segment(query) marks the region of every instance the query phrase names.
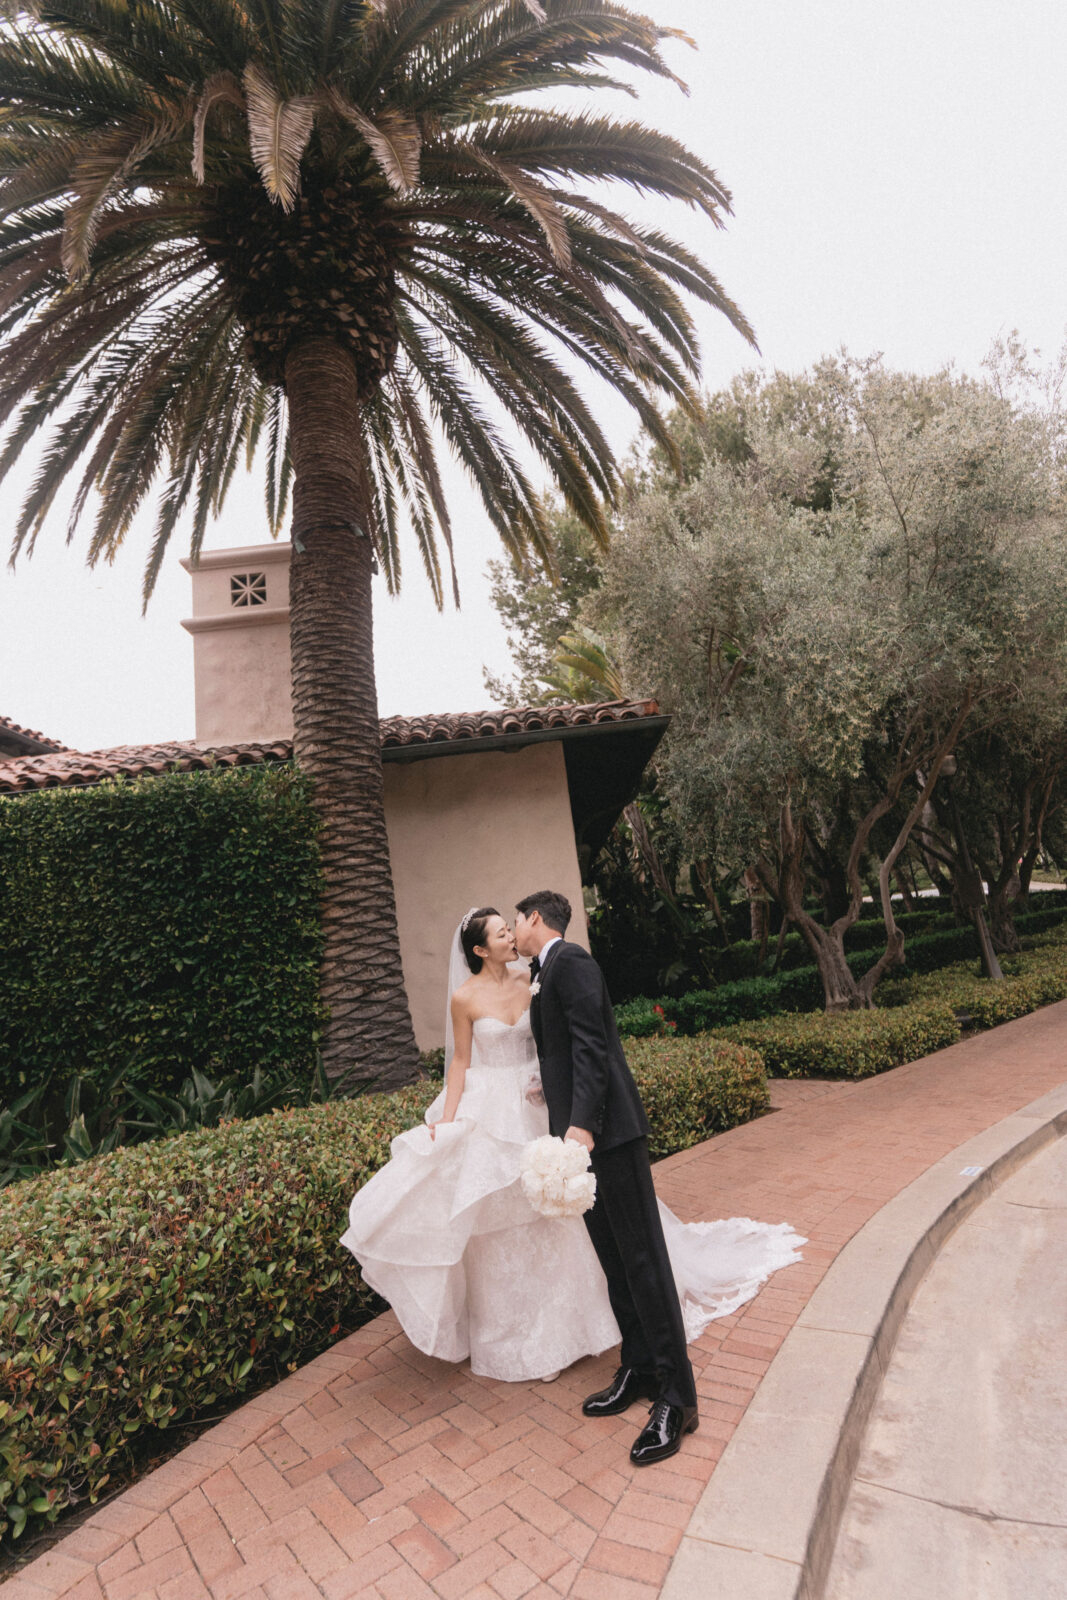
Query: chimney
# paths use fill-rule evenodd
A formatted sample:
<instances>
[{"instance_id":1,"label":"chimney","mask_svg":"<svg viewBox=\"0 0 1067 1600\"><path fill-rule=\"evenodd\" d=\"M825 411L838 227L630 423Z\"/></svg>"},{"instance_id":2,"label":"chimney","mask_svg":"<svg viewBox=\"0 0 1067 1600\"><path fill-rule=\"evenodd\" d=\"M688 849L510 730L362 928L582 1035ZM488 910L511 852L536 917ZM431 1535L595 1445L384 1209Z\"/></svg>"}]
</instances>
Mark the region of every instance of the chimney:
<instances>
[{"instance_id":1,"label":"chimney","mask_svg":"<svg viewBox=\"0 0 1067 1600\"><path fill-rule=\"evenodd\" d=\"M198 563L184 557L181 562L192 578L192 616L181 623L193 635L196 741L209 747L292 738L293 730L290 671L288 580L290 545L286 542L201 553Z\"/></svg>"}]
</instances>

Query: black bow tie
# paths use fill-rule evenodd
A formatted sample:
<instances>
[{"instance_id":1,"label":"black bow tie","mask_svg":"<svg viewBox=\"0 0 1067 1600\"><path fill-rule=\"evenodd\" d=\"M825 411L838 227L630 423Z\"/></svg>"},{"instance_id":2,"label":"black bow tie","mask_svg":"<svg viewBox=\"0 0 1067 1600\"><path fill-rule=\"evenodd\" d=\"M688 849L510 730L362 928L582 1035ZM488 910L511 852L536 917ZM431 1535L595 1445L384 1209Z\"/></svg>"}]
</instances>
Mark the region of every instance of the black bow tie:
<instances>
[{"instance_id":1,"label":"black bow tie","mask_svg":"<svg viewBox=\"0 0 1067 1600\"><path fill-rule=\"evenodd\" d=\"M540 956L536 956L531 960L530 971L530 975L531 981L536 981L541 968Z\"/></svg>"}]
</instances>

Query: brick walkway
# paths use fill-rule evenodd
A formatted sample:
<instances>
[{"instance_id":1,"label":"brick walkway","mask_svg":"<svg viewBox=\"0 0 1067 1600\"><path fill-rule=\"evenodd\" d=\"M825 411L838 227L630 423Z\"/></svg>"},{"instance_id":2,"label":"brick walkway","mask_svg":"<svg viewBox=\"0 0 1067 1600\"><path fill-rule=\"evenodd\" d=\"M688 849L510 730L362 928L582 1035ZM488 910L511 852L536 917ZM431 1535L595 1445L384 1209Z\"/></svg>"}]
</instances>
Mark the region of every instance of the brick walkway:
<instances>
[{"instance_id":1,"label":"brick walkway","mask_svg":"<svg viewBox=\"0 0 1067 1600\"><path fill-rule=\"evenodd\" d=\"M3 1586L3 1600L239 1600L350 1600L559 1600L655 1600L694 1505L779 1345L838 1250L885 1202L951 1149L1067 1079L1067 1001L883 1076L858 1084L776 1084L777 1113L659 1164L656 1184L665 1201L686 1219L735 1214L791 1223L810 1238L801 1263L782 1270L743 1311L715 1323L692 1350L701 1398L701 1427L671 1462L639 1472L626 1455L643 1415L593 1422L580 1416L579 1400L612 1372L612 1356L581 1362L552 1384L508 1385L478 1378L413 1351L390 1312L348 1338L277 1387L247 1405L94 1516Z\"/></svg>"}]
</instances>

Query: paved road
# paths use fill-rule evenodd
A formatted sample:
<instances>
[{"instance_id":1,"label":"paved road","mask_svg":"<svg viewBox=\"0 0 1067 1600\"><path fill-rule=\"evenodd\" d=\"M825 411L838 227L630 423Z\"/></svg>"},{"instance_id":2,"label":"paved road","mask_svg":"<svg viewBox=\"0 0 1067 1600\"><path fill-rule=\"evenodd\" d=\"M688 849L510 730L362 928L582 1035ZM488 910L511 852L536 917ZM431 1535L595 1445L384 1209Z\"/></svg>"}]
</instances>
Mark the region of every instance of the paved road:
<instances>
[{"instance_id":1,"label":"paved road","mask_svg":"<svg viewBox=\"0 0 1067 1600\"><path fill-rule=\"evenodd\" d=\"M1067 1141L1065 1137L1028 1163L967 1219L939 1255L909 1309L872 1419L848 1503L826 1593L828 1600L1061 1600L1067 1595Z\"/></svg>"}]
</instances>

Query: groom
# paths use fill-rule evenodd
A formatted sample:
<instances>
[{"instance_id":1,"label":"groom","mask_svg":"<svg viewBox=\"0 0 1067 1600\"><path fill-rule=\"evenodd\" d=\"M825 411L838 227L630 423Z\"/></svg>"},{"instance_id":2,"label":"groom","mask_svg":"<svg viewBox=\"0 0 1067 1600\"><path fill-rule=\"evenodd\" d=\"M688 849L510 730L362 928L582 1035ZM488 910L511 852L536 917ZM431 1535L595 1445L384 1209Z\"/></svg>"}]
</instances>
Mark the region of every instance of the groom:
<instances>
[{"instance_id":1,"label":"groom","mask_svg":"<svg viewBox=\"0 0 1067 1600\"><path fill-rule=\"evenodd\" d=\"M622 1334L621 1365L607 1389L589 1397L582 1407L586 1416L618 1415L641 1397L654 1401L648 1421L629 1454L634 1465L650 1464L676 1454L683 1435L698 1427L697 1400L679 1300L659 1218L648 1153L648 1121L622 1049L604 979L594 959L580 946L563 939L572 911L563 895L543 890L518 902L515 935L519 954L531 957L531 1023L539 1055L543 1091L553 1135L577 1140L589 1150L597 1185L597 1201L584 1219L607 1280L610 1302Z\"/></svg>"}]
</instances>

